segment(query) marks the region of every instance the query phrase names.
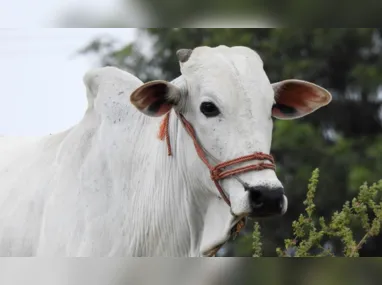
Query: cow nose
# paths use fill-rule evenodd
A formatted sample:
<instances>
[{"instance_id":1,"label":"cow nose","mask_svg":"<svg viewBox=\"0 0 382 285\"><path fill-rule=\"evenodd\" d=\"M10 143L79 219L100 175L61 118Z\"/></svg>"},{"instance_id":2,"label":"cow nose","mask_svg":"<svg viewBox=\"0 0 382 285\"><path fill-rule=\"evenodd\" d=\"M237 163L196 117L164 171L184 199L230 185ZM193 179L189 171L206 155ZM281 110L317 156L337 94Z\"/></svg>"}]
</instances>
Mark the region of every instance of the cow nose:
<instances>
[{"instance_id":1,"label":"cow nose","mask_svg":"<svg viewBox=\"0 0 382 285\"><path fill-rule=\"evenodd\" d=\"M264 217L278 215L282 215L286 213L287 207L287 199L285 195L284 189L282 187L272 188L261 186L257 186L253 187L249 187L245 190L249 191L249 199L251 207L251 212L250 216L255 217Z\"/></svg>"}]
</instances>

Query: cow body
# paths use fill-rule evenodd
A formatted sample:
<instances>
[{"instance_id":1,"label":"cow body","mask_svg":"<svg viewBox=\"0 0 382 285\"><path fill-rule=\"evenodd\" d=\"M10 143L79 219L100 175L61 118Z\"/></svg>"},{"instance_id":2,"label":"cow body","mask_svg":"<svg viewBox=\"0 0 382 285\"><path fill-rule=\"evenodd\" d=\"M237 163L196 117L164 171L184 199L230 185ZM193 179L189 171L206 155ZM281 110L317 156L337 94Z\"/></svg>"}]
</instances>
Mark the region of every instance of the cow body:
<instances>
[{"instance_id":1,"label":"cow body","mask_svg":"<svg viewBox=\"0 0 382 285\"><path fill-rule=\"evenodd\" d=\"M142 83L132 75L114 68L95 70L87 75L89 81L85 80L90 97L99 95L90 106L81 122L68 131L23 143L23 139L13 139L20 144L13 146L6 137L0 139L1 158L0 173L1 188L0 197L0 256L199 256L204 217L207 211L209 195L196 197L192 195L193 176L182 171L181 160L168 157L165 144L156 137L161 119L146 118L130 104L126 97ZM170 123L179 127L174 115ZM182 157L182 148L179 153L174 155L178 158ZM218 202L222 208L228 207L222 202ZM198 206L198 211L188 205ZM187 149L193 151L191 143ZM174 151L178 147L174 141ZM223 215L220 219L228 217Z\"/></svg>"},{"instance_id":2,"label":"cow body","mask_svg":"<svg viewBox=\"0 0 382 285\"><path fill-rule=\"evenodd\" d=\"M229 231L240 215L248 211L247 193L230 180L221 184L227 189L235 189L228 193L234 202L231 209L221 198L210 178L208 169L198 157L191 138L187 134L172 108L169 123L169 134L173 155L168 157L166 143L156 138L162 118L150 118L147 113L159 108L143 104L161 98L164 108L175 102L176 90L190 89L191 79L185 84L185 77L181 76L172 82L165 98L155 96L163 96L163 83L153 86L162 90L153 97L139 93L147 87L133 75L113 67L105 67L88 72L83 79L87 88L88 108L83 118L77 125L61 133L41 138L28 139L0 137L0 256L159 256L200 256L209 249L227 240ZM274 100L271 86L262 73L258 55L239 47L232 58L244 66L251 55L260 80L256 90L266 93L259 97L260 107L253 103L251 78L233 71L235 83L243 76L246 81L240 87L246 97L243 102L246 107L239 116L244 123L231 124L228 134L239 128L240 133L256 134L255 140L249 138L241 139L235 152L222 151L223 147L232 145L232 139L225 141L223 135L217 137L217 142L208 142L208 124L199 125L193 114L185 112L202 135L206 146L218 156L229 155L220 159L234 158L251 150L259 150L269 152L271 131L270 108ZM273 171L266 170L255 175L246 173L240 177L251 183L261 183L262 189L267 185L279 185ZM257 127L244 125L252 117L251 105L261 111L261 106L266 106L265 115L254 120L266 130L263 135ZM138 89L138 102L130 104L129 97ZM191 69L181 71L187 76L192 68L201 69L194 61ZM225 100L231 104L236 100L227 92ZM217 47L223 52L229 51L228 47ZM229 83L229 73L224 80ZM196 100L188 105L198 104ZM216 59L222 58L220 53ZM217 76L215 69L213 76Z\"/></svg>"}]
</instances>

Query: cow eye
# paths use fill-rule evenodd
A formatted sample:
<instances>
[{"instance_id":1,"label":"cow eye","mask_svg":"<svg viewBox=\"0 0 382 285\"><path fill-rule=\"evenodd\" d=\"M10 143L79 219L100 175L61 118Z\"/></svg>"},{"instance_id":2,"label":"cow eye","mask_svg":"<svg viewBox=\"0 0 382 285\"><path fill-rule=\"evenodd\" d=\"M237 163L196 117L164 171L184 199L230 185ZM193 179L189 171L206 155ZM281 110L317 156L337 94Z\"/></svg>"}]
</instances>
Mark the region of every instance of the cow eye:
<instances>
[{"instance_id":1,"label":"cow eye","mask_svg":"<svg viewBox=\"0 0 382 285\"><path fill-rule=\"evenodd\" d=\"M220 112L216 105L214 103L210 102L203 102L200 106L200 111L207 117L214 117L220 114Z\"/></svg>"}]
</instances>

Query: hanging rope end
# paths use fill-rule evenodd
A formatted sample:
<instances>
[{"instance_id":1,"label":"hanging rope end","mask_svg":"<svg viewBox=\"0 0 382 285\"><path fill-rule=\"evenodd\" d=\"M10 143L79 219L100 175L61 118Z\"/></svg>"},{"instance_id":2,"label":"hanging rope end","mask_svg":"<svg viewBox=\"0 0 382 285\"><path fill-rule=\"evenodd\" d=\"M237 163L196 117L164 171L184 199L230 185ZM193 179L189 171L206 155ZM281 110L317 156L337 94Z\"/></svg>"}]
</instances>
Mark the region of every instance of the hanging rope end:
<instances>
[{"instance_id":1,"label":"hanging rope end","mask_svg":"<svg viewBox=\"0 0 382 285\"><path fill-rule=\"evenodd\" d=\"M172 156L172 152L169 137L169 131L168 127L169 123L170 113L169 111L164 117L160 125L158 134L158 138L163 141L164 140L166 140L166 142L168 150L168 156Z\"/></svg>"},{"instance_id":2,"label":"hanging rope end","mask_svg":"<svg viewBox=\"0 0 382 285\"><path fill-rule=\"evenodd\" d=\"M167 113L161 122L158 133L158 138L163 141L165 139L167 131L168 120L169 118L169 113Z\"/></svg>"}]
</instances>

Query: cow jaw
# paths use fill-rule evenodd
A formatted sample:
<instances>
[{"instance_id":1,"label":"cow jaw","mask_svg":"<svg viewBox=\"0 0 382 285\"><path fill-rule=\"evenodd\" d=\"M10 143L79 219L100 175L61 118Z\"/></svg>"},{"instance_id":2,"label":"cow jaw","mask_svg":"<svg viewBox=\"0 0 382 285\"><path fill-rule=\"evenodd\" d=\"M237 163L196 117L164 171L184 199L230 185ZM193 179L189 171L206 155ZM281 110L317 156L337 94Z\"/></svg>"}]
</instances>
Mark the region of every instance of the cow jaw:
<instances>
[{"instance_id":1,"label":"cow jaw","mask_svg":"<svg viewBox=\"0 0 382 285\"><path fill-rule=\"evenodd\" d=\"M214 249L219 246L221 246L229 240L231 236L231 230L242 217L235 216L230 212L229 207L223 200L213 199L209 204L205 215L204 224L201 242L200 247L200 251L203 256L209 256L209 253Z\"/></svg>"}]
</instances>

